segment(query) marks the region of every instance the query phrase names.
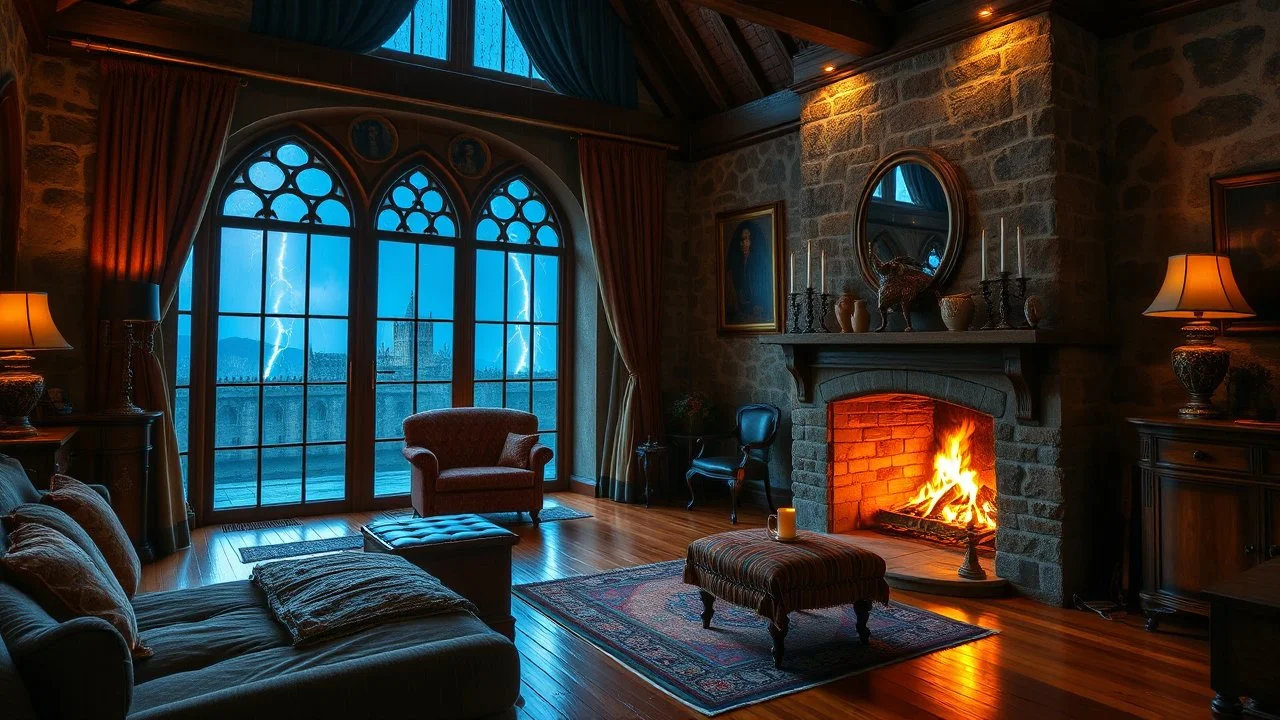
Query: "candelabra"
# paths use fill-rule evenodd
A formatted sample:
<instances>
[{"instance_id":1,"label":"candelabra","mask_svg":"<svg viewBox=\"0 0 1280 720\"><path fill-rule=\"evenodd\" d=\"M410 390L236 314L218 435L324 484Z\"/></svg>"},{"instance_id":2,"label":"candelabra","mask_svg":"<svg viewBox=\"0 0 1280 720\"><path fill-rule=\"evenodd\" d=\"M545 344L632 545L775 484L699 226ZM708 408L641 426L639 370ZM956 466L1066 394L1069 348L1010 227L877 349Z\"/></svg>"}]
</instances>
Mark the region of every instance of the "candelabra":
<instances>
[{"instance_id":1,"label":"candelabra","mask_svg":"<svg viewBox=\"0 0 1280 720\"><path fill-rule=\"evenodd\" d=\"M1025 303L1027 287L1027 277L1014 278L1010 272L1001 270L997 280L980 280L980 288L987 311L987 322L980 328L985 330L998 329L1012 329L1016 326L1011 321L1011 298L1015 297ZM1018 290L1014 291L1011 287L1011 283L1017 283ZM993 292L996 297L993 305Z\"/></svg>"},{"instance_id":2,"label":"candelabra","mask_svg":"<svg viewBox=\"0 0 1280 720\"><path fill-rule=\"evenodd\" d=\"M831 307L831 295L826 293L819 293L809 286L803 293L795 292L788 293L789 304L791 313L791 324L788 332L795 333L826 333L831 331L825 326L825 318ZM804 321L802 328L801 322L801 305L803 299Z\"/></svg>"}]
</instances>

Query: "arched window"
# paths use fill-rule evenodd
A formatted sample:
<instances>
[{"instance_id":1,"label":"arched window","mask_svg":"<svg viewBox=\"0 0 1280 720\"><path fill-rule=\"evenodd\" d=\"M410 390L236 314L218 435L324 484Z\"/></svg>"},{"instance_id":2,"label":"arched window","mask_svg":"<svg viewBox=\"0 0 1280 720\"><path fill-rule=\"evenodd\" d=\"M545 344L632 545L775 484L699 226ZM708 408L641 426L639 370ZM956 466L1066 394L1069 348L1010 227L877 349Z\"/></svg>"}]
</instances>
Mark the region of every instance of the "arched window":
<instances>
[{"instance_id":1,"label":"arched window","mask_svg":"<svg viewBox=\"0 0 1280 720\"><path fill-rule=\"evenodd\" d=\"M375 497L409 492L409 473L401 455L403 419L416 412L452 406L454 349L456 252L459 224L454 206L438 179L427 168L419 166L404 173L387 191L379 203L376 218L378 253L378 287L376 308L376 340L375 489Z\"/></svg>"},{"instance_id":2,"label":"arched window","mask_svg":"<svg viewBox=\"0 0 1280 720\"><path fill-rule=\"evenodd\" d=\"M475 406L508 407L537 414L543 443L555 448L559 391L559 299L562 235L561 226L545 196L528 176L516 175L500 182L480 206L475 232L477 242L476 260L474 400ZM555 477L555 467L548 467L548 477Z\"/></svg>"},{"instance_id":3,"label":"arched window","mask_svg":"<svg viewBox=\"0 0 1280 720\"><path fill-rule=\"evenodd\" d=\"M464 202L457 183L431 160L405 166L369 195L368 206L355 204L362 194L319 147L297 136L267 141L231 163L212 197L206 232L179 280L174 404L184 478L195 478L202 518L278 517L281 505L305 506L315 512L404 505L410 486L409 467L403 457L402 420L419 411L466 405L518 408L536 414L542 441L555 448L560 427L562 274L565 253L563 227L551 202L529 174L518 171L490 180L473 207ZM188 421L193 408L203 421ZM557 477L552 464L545 478Z\"/></svg>"},{"instance_id":4,"label":"arched window","mask_svg":"<svg viewBox=\"0 0 1280 720\"><path fill-rule=\"evenodd\" d=\"M222 406L235 403L244 419L234 435L215 427L212 455L213 509L342 500L346 489L346 387L348 370L350 262L353 227L350 200L328 161L298 138L273 141L243 160L233 172L217 207L214 256L217 268L213 341L217 344L212 396L217 419ZM276 425L264 408L297 408L302 422Z\"/></svg>"}]
</instances>

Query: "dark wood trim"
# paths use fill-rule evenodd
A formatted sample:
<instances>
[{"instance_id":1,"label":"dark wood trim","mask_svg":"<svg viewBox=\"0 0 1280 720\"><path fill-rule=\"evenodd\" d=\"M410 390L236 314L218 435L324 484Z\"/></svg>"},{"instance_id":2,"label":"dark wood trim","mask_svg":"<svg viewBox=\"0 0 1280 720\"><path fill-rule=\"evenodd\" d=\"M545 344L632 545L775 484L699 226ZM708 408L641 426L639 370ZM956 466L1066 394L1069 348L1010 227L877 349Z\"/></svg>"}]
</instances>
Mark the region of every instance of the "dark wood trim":
<instances>
[{"instance_id":1,"label":"dark wood trim","mask_svg":"<svg viewBox=\"0 0 1280 720\"><path fill-rule=\"evenodd\" d=\"M20 106L19 88L15 77L0 78L0 289L17 289L18 238L21 228L23 185L24 120Z\"/></svg>"},{"instance_id":2,"label":"dark wood trim","mask_svg":"<svg viewBox=\"0 0 1280 720\"><path fill-rule=\"evenodd\" d=\"M54 4L45 0L12 0L27 39L28 44L32 51L45 50L47 29L54 14Z\"/></svg>"},{"instance_id":3,"label":"dark wood trim","mask_svg":"<svg viewBox=\"0 0 1280 720\"><path fill-rule=\"evenodd\" d=\"M744 76L750 90L755 98L762 97L772 92L772 85L759 59L745 37L737 20L720 13L712 13L716 19L722 31L730 41L729 45L747 71Z\"/></svg>"},{"instance_id":4,"label":"dark wood trim","mask_svg":"<svg viewBox=\"0 0 1280 720\"><path fill-rule=\"evenodd\" d=\"M175 63L279 82L494 118L570 132L626 140L676 149L684 144L685 134L682 124L658 116L463 73L370 55L362 55L149 14L143 19L134 11L86 2L54 17L49 36L74 51L109 52L162 62Z\"/></svg>"},{"instance_id":5,"label":"dark wood trim","mask_svg":"<svg viewBox=\"0 0 1280 720\"><path fill-rule=\"evenodd\" d=\"M596 491L596 481L592 478L576 475L569 475L569 482L568 491L578 494L590 497L595 497Z\"/></svg>"},{"instance_id":6,"label":"dark wood trim","mask_svg":"<svg viewBox=\"0 0 1280 720\"><path fill-rule=\"evenodd\" d=\"M733 107L735 100L727 81L687 14L684 7L671 0L654 0L653 4L658 10L663 20L690 62L694 71L701 80L704 88L713 100L717 109L722 110Z\"/></svg>"},{"instance_id":7,"label":"dark wood trim","mask_svg":"<svg viewBox=\"0 0 1280 720\"><path fill-rule=\"evenodd\" d=\"M747 21L774 28L813 42L860 56L870 56L882 51L889 45L889 33L883 17L879 12L864 5L842 0L692 0L695 4Z\"/></svg>"},{"instance_id":8,"label":"dark wood trim","mask_svg":"<svg viewBox=\"0 0 1280 720\"><path fill-rule=\"evenodd\" d=\"M800 96L789 90L783 90L734 109L705 118L693 124L690 133L690 152L694 160L701 160L791 133L798 132L802 102Z\"/></svg>"}]
</instances>

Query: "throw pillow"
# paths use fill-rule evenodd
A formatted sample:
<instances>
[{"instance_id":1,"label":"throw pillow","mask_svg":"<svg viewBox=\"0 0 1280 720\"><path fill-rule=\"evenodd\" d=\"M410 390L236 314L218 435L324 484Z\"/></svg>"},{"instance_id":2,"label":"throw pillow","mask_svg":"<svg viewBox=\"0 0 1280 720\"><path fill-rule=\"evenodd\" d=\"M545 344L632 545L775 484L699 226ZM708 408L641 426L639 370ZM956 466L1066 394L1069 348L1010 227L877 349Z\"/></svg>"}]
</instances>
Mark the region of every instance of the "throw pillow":
<instances>
[{"instance_id":1,"label":"throw pillow","mask_svg":"<svg viewBox=\"0 0 1280 720\"><path fill-rule=\"evenodd\" d=\"M63 475L54 475L50 482L50 488L43 498L43 502L64 511L82 527L98 547L127 597L132 598L136 591L141 577L141 563L122 525L107 501L89 486L73 478Z\"/></svg>"},{"instance_id":2,"label":"throw pillow","mask_svg":"<svg viewBox=\"0 0 1280 720\"><path fill-rule=\"evenodd\" d=\"M9 550L0 560L6 578L31 596L52 616L61 622L77 617L92 616L105 620L121 633L135 658L149 657L154 653L139 640L135 613L123 590L112 576L103 576L95 567L90 557L73 542L56 531L34 523L24 523L11 532Z\"/></svg>"},{"instance_id":3,"label":"throw pillow","mask_svg":"<svg viewBox=\"0 0 1280 720\"><path fill-rule=\"evenodd\" d=\"M77 522L63 511L53 506L31 503L27 503L18 506L0 520L7 532L12 532L22 525L28 523L40 525L54 530L73 542L89 556L97 570L105 577L114 577L114 572L94 542Z\"/></svg>"},{"instance_id":4,"label":"throw pillow","mask_svg":"<svg viewBox=\"0 0 1280 720\"><path fill-rule=\"evenodd\" d=\"M509 432L498 461L498 466L529 469L530 456L533 448L538 442L540 438L539 434L523 435Z\"/></svg>"}]
</instances>

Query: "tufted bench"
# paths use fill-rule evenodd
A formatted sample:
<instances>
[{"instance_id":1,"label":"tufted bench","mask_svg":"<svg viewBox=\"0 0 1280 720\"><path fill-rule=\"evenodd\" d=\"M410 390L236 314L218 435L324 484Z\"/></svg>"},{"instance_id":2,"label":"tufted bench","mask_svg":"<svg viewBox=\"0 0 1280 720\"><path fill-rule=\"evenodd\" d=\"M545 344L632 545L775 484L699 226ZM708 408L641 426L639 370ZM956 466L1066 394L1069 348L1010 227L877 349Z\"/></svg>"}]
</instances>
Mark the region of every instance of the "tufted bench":
<instances>
[{"instance_id":1,"label":"tufted bench","mask_svg":"<svg viewBox=\"0 0 1280 720\"><path fill-rule=\"evenodd\" d=\"M704 609L702 616L704 628L709 628L714 614L714 602L717 598L752 610L769 620L776 666L781 667L790 612L853 604L856 615L856 629L864 645L869 641L868 619L873 600L888 604L889 588L884 578L886 571L885 561L873 552L829 536L801 531L794 542L783 543L773 540L764 528L715 534L696 540L689 545L683 579L685 583L699 587Z\"/></svg>"},{"instance_id":2,"label":"tufted bench","mask_svg":"<svg viewBox=\"0 0 1280 720\"><path fill-rule=\"evenodd\" d=\"M514 619L510 613L511 549L520 540L516 534L474 514L379 519L361 527L366 552L390 553L402 556L475 604L480 612L480 618L493 629L514 640Z\"/></svg>"}]
</instances>

